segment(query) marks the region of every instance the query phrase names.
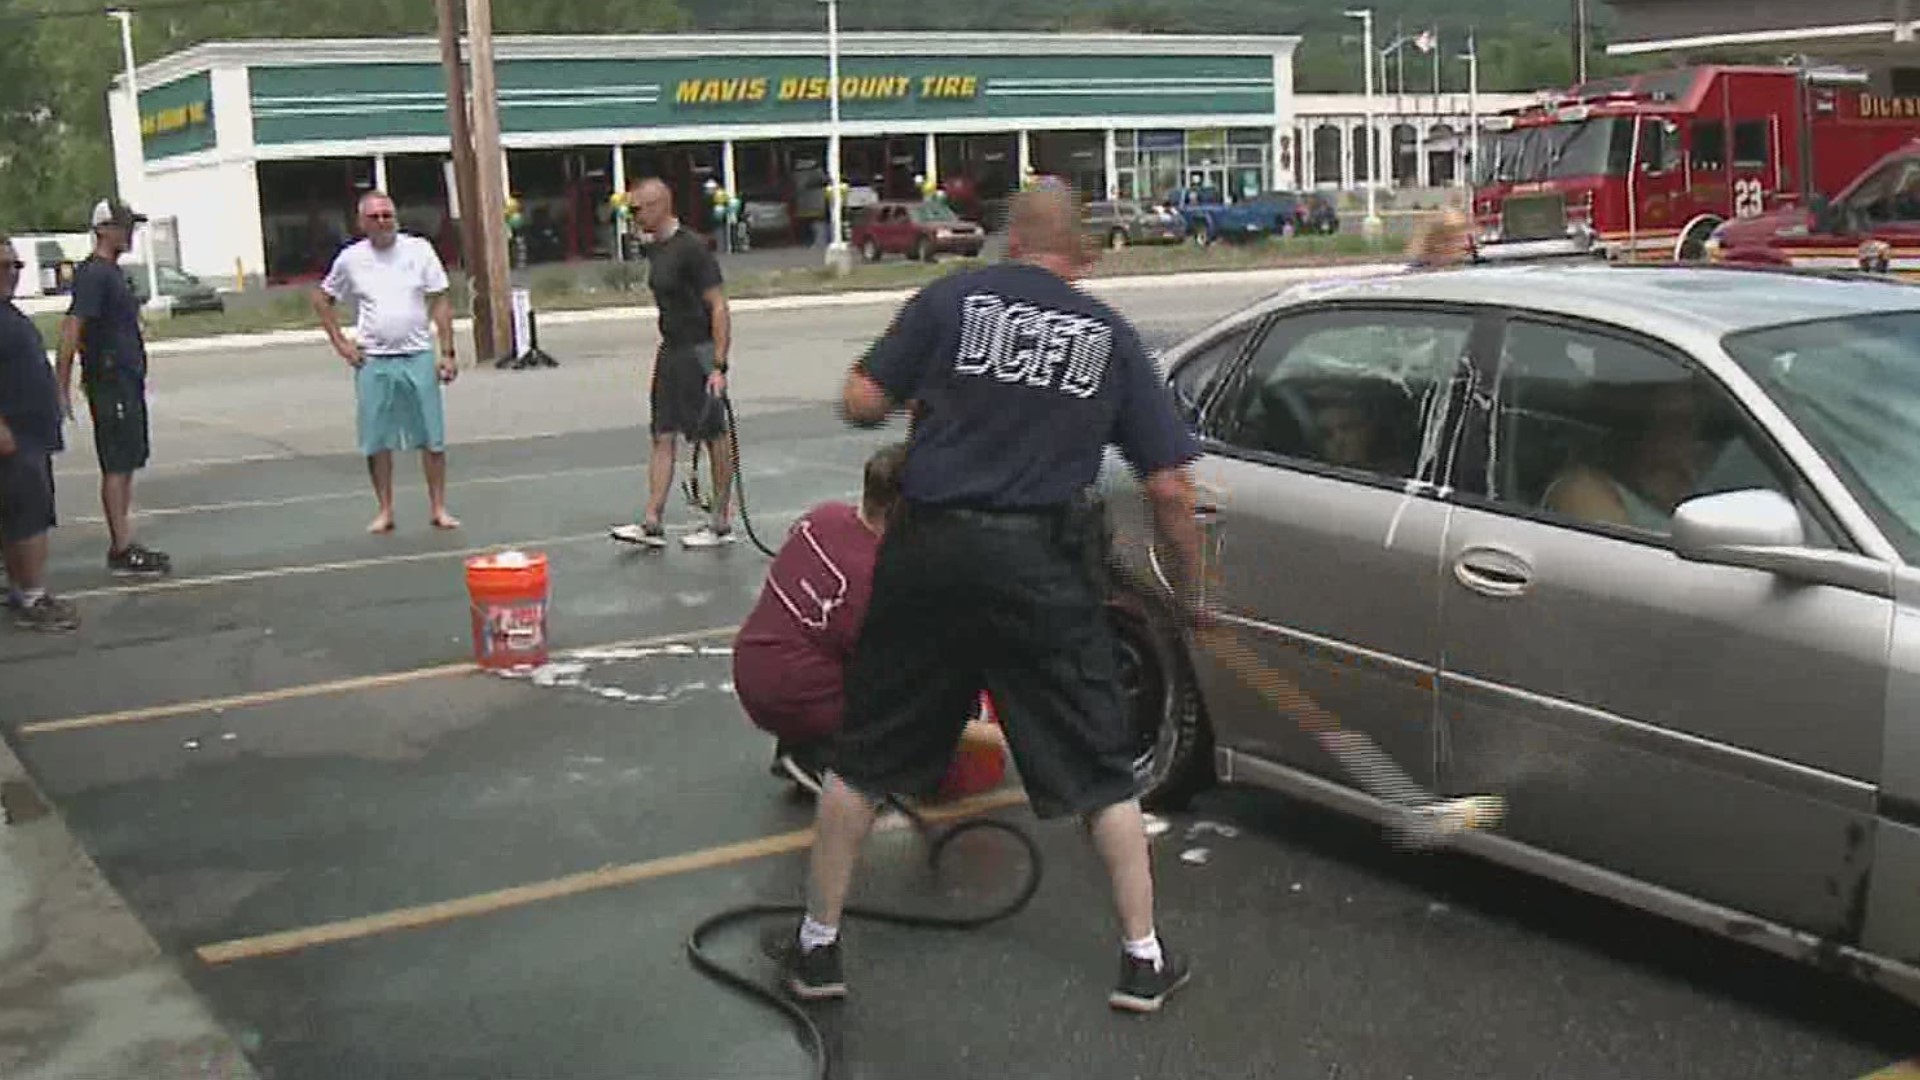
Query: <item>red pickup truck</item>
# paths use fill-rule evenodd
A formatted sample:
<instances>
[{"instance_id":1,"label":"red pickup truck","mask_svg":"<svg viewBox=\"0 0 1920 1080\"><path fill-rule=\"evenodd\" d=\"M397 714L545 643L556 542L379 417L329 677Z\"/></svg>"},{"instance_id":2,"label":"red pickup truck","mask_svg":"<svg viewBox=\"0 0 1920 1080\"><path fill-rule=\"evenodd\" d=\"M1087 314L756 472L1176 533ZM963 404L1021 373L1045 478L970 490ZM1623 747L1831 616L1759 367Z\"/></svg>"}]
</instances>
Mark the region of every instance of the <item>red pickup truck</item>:
<instances>
[{"instance_id":1,"label":"red pickup truck","mask_svg":"<svg viewBox=\"0 0 1920 1080\"><path fill-rule=\"evenodd\" d=\"M1708 239L1708 258L1723 264L1865 269L1879 272L1920 271L1920 139L1882 157L1829 200L1815 195L1807 205L1790 205L1756 216L1731 220L1717 228Z\"/></svg>"}]
</instances>

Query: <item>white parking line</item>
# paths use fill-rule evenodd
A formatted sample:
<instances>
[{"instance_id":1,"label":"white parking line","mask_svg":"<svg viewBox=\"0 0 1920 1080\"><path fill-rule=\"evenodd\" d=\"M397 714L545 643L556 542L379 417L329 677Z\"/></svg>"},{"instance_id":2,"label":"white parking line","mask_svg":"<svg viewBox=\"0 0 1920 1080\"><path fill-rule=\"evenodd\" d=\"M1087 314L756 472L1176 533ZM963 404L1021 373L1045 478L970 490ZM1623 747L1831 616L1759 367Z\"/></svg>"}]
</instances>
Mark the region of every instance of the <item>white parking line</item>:
<instances>
[{"instance_id":1,"label":"white parking line","mask_svg":"<svg viewBox=\"0 0 1920 1080\"><path fill-rule=\"evenodd\" d=\"M135 514L135 520L216 513L253 509L271 509L315 503L370 498L370 489L358 488L352 491L331 492L260 500L247 500L139 509ZM449 480L449 489L455 488L528 482L568 477L645 471L648 465L641 463L629 465L584 467L536 473L528 473ZM105 525L103 515L73 517L74 524ZM423 491L425 487L396 484L396 497L414 491Z\"/></svg>"},{"instance_id":2,"label":"white parking line","mask_svg":"<svg viewBox=\"0 0 1920 1080\"><path fill-rule=\"evenodd\" d=\"M508 549L534 549L579 543L589 540L608 540L605 528L592 532L502 542L457 550L418 552L314 564L300 564L198 577L165 579L63 593L66 598L75 600L202 588L253 581L322 574L392 565L448 559L460 559Z\"/></svg>"}]
</instances>

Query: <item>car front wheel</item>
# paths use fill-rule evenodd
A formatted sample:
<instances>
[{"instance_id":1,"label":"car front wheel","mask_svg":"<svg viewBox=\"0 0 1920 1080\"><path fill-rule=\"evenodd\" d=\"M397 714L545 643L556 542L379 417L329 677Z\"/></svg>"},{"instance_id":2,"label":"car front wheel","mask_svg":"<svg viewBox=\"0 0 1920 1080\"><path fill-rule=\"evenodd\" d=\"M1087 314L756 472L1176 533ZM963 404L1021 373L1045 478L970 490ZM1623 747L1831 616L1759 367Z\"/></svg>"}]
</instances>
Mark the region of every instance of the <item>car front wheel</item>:
<instances>
[{"instance_id":1,"label":"car front wheel","mask_svg":"<svg viewBox=\"0 0 1920 1080\"><path fill-rule=\"evenodd\" d=\"M1118 677L1123 713L1131 730L1136 788L1143 806L1149 809L1181 809L1214 781L1211 734L1180 636L1158 613L1135 598L1122 595L1109 605L1118 644Z\"/></svg>"}]
</instances>

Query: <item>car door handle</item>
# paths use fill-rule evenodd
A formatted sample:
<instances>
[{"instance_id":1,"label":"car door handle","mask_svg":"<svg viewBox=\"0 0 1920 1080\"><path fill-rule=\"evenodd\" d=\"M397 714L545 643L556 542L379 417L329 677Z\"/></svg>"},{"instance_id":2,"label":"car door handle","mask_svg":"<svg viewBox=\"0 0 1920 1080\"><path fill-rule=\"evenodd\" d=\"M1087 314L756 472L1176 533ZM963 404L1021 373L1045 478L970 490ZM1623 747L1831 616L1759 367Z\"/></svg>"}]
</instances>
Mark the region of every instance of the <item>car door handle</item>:
<instances>
[{"instance_id":1,"label":"car door handle","mask_svg":"<svg viewBox=\"0 0 1920 1080\"><path fill-rule=\"evenodd\" d=\"M1510 598L1525 594L1531 588L1532 568L1523 557L1507 550L1486 545L1466 549L1454 562L1454 575L1462 585L1480 594L1496 598Z\"/></svg>"}]
</instances>

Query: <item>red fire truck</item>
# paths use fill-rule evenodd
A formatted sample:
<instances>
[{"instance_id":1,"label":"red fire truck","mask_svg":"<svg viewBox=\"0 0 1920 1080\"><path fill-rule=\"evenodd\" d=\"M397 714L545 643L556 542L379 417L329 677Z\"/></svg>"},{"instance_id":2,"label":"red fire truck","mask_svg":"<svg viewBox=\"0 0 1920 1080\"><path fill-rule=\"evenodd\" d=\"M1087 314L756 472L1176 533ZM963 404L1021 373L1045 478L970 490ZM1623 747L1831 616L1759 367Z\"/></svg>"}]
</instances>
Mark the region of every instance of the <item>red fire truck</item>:
<instances>
[{"instance_id":1,"label":"red fire truck","mask_svg":"<svg viewBox=\"0 0 1920 1080\"><path fill-rule=\"evenodd\" d=\"M1480 258L1583 252L1616 258L1697 260L1707 256L1709 240L1723 224L1794 209L1805 214L1820 198L1840 191L1876 161L1920 135L1920 100L1883 98L1864 91L1858 76L1788 67L1700 66L1592 82L1488 119L1482 129L1472 199Z\"/></svg>"}]
</instances>

